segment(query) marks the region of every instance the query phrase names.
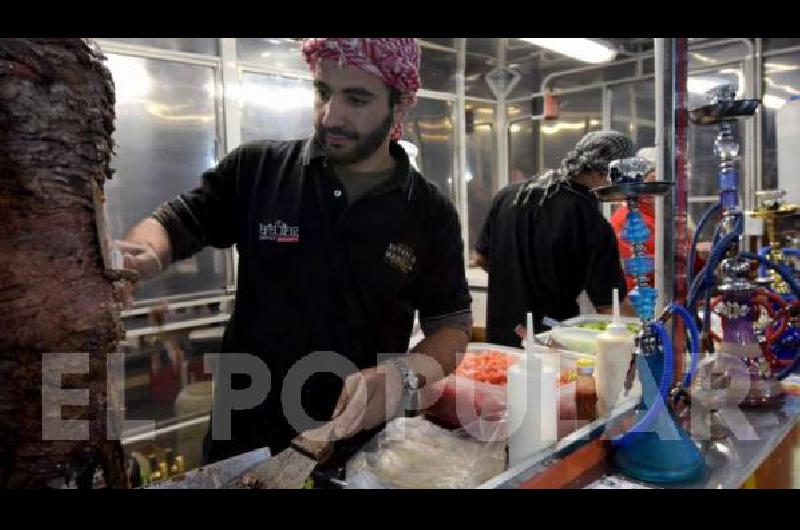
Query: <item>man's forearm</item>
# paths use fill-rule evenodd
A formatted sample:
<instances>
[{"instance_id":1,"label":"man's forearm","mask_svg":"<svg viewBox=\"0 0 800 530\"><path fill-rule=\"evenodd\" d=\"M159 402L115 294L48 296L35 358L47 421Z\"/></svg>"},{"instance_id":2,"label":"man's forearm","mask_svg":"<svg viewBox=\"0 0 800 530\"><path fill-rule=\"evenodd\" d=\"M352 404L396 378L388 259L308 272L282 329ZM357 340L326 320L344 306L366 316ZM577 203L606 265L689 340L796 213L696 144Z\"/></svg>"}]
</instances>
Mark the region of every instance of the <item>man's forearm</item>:
<instances>
[{"instance_id":1,"label":"man's forearm","mask_svg":"<svg viewBox=\"0 0 800 530\"><path fill-rule=\"evenodd\" d=\"M426 356L434 360L440 368L436 370L431 370L431 363L424 362L420 359L415 359L415 356L410 356L408 360L415 372L422 374L426 377L426 384L434 382L440 378L446 376L455 370L461 355L465 352L470 338L468 334L461 329L443 328L431 334L413 348L412 352Z\"/></svg>"}]
</instances>

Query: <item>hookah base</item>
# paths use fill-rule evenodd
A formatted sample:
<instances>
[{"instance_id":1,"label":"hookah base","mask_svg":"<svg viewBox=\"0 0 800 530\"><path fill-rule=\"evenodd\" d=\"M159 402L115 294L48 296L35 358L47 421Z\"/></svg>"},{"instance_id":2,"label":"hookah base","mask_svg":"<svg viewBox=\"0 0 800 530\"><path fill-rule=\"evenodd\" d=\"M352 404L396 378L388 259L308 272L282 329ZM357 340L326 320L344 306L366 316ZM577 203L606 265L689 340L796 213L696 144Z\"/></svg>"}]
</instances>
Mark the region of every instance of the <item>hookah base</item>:
<instances>
[{"instance_id":1,"label":"hookah base","mask_svg":"<svg viewBox=\"0 0 800 530\"><path fill-rule=\"evenodd\" d=\"M690 426L682 425L685 429L689 428L693 438L698 440L712 442L717 442L729 439L732 435L732 432L721 417L719 410L708 410L692 409L692 420L688 422Z\"/></svg>"},{"instance_id":2,"label":"hookah base","mask_svg":"<svg viewBox=\"0 0 800 530\"><path fill-rule=\"evenodd\" d=\"M671 484L685 484L695 482L701 478L705 468L705 461L695 445L689 438L683 438L676 440L662 440L653 434L650 440L636 444L629 450L620 450L615 453L613 462L615 467L622 473L634 479L649 483L670 485Z\"/></svg>"},{"instance_id":3,"label":"hookah base","mask_svg":"<svg viewBox=\"0 0 800 530\"><path fill-rule=\"evenodd\" d=\"M781 393L779 394L772 394L768 395L758 394L752 395L748 394L740 404L740 408L753 409L766 409L779 408L785 401L786 393Z\"/></svg>"},{"instance_id":4,"label":"hookah base","mask_svg":"<svg viewBox=\"0 0 800 530\"><path fill-rule=\"evenodd\" d=\"M743 408L760 409L780 407L784 403L786 394L778 380L772 377L764 379L751 377L750 383L750 387L747 394L739 405Z\"/></svg>"},{"instance_id":5,"label":"hookah base","mask_svg":"<svg viewBox=\"0 0 800 530\"><path fill-rule=\"evenodd\" d=\"M705 469L705 461L695 444L684 429L677 424L670 414L662 412L655 421L653 428L647 431L626 434L625 439L613 454L613 463L619 471L635 480L658 484L683 484L695 482L700 479Z\"/></svg>"}]
</instances>

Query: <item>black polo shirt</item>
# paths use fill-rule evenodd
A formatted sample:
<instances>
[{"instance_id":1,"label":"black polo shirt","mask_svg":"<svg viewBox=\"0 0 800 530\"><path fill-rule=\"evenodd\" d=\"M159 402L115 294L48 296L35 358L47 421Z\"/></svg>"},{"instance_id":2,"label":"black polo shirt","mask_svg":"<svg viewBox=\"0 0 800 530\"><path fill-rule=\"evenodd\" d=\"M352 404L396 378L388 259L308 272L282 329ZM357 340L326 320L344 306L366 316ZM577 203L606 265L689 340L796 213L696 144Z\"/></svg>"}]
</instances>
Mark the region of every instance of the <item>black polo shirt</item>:
<instances>
[{"instance_id":1,"label":"black polo shirt","mask_svg":"<svg viewBox=\"0 0 800 530\"><path fill-rule=\"evenodd\" d=\"M513 330L519 324L525 325L527 311L533 312L536 332L546 331L540 320L545 316L560 320L576 316L580 313L576 299L584 289L595 306L611 305L613 287L618 288L622 299L627 292L615 236L612 227L599 211L596 197L585 187L576 183L565 184L540 206L541 190L534 191L524 206L513 204L519 189L528 182L514 183L500 191L495 198L476 246L478 252L488 258L489 274L487 312L487 341L518 347L520 340Z\"/></svg>"},{"instance_id":2,"label":"black polo shirt","mask_svg":"<svg viewBox=\"0 0 800 530\"><path fill-rule=\"evenodd\" d=\"M223 337L223 352L250 352L265 361L272 373L272 389L265 403L258 410L233 413L233 442L212 444L210 461L265 445L280 450L296 433L284 419L279 400L283 376L298 359L313 351L334 351L350 359L359 369L376 366L377 354L406 352L416 308L423 323L470 311L471 300L465 277L461 232L456 209L436 188L411 167L405 151L393 141L389 148L398 165L390 178L350 204L344 187L330 169L322 148L315 139L293 141L261 141L240 146L203 175L202 186L163 204L154 215L168 230L175 260L186 258L207 245L222 248L235 244L239 253L238 282L234 312ZM329 419L343 382L331 374L314 377L303 389L303 402L309 414L317 420Z\"/></svg>"}]
</instances>

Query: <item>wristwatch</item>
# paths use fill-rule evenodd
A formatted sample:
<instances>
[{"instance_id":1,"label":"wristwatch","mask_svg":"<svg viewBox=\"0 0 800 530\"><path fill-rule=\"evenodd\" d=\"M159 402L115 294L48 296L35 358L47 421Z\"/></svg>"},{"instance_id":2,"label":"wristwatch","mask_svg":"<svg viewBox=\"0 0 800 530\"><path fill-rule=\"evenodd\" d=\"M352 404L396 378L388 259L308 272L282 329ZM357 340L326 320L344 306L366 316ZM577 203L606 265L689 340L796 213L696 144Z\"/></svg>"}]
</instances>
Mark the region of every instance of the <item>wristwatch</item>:
<instances>
[{"instance_id":1,"label":"wristwatch","mask_svg":"<svg viewBox=\"0 0 800 530\"><path fill-rule=\"evenodd\" d=\"M422 388L425 384L425 379L424 375L419 374L413 370L409 364L401 358L394 358L390 361L397 367L400 372L404 393L416 392Z\"/></svg>"},{"instance_id":2,"label":"wristwatch","mask_svg":"<svg viewBox=\"0 0 800 530\"><path fill-rule=\"evenodd\" d=\"M403 358L392 358L389 362L396 366L401 375L402 387L402 394L401 405L403 415L407 417L415 416L420 413L419 406L418 391L424 387L425 383L425 376L416 372Z\"/></svg>"}]
</instances>

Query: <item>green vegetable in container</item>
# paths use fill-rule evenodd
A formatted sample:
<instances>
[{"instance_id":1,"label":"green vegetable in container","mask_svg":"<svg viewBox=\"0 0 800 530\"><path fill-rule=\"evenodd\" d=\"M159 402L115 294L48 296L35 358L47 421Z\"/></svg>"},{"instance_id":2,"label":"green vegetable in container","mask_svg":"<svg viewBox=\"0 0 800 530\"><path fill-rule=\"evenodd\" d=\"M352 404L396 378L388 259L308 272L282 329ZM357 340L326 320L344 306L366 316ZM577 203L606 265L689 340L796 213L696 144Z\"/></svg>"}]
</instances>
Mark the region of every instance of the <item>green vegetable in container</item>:
<instances>
[{"instance_id":1,"label":"green vegetable in container","mask_svg":"<svg viewBox=\"0 0 800 530\"><path fill-rule=\"evenodd\" d=\"M579 324L578 323L578 327L600 331L605 331L609 323L608 321L595 321L593 322L587 322ZM632 323L627 323L626 325L629 331L634 334L639 332L640 328L638 324Z\"/></svg>"}]
</instances>

